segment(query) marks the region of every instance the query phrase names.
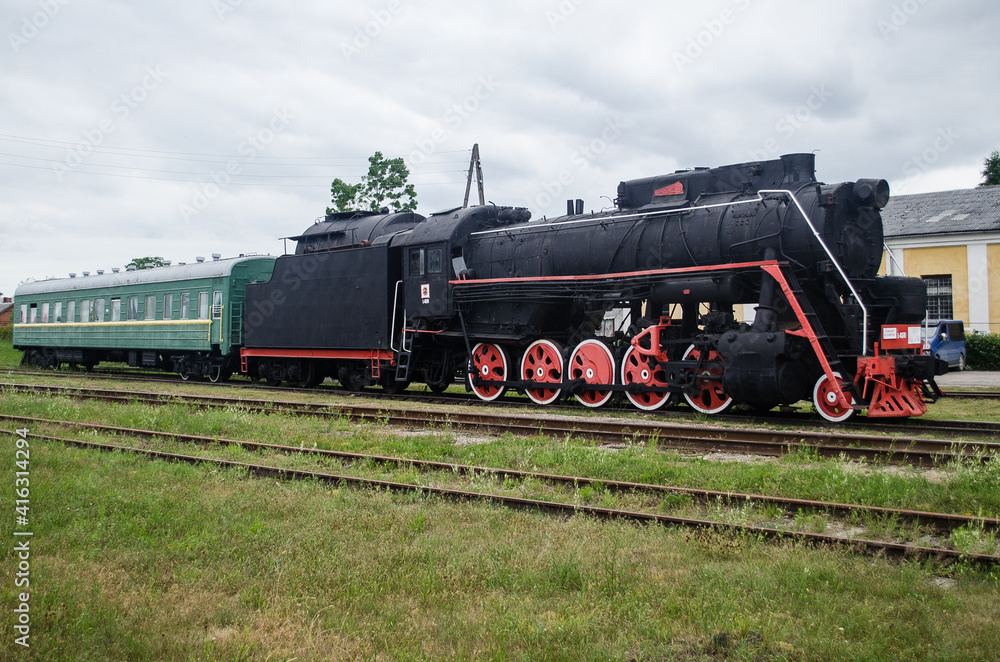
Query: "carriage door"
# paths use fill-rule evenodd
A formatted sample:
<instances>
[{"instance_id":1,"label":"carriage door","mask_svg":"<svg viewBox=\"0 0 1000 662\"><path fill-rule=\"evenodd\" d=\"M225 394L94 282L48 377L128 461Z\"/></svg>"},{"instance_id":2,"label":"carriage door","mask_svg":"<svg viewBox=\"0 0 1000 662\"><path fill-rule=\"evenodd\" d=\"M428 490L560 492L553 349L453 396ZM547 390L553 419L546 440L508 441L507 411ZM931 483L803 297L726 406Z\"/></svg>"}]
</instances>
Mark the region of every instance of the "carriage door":
<instances>
[{"instance_id":1,"label":"carriage door","mask_svg":"<svg viewBox=\"0 0 1000 662\"><path fill-rule=\"evenodd\" d=\"M446 243L408 248L407 261L406 303L408 317L448 317L452 316L450 289L448 283L450 272Z\"/></svg>"}]
</instances>

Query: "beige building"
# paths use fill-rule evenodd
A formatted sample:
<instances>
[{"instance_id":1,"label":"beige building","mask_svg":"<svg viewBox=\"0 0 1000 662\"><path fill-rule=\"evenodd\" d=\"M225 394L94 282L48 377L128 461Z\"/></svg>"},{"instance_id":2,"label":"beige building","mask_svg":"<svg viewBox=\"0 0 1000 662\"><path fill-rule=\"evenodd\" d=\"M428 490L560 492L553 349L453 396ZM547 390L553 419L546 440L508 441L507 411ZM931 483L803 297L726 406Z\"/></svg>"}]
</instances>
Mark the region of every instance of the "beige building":
<instances>
[{"instance_id":1,"label":"beige building","mask_svg":"<svg viewBox=\"0 0 1000 662\"><path fill-rule=\"evenodd\" d=\"M891 259L884 258L881 272L922 278L928 287L928 320L963 319L967 330L1000 333L1000 186L920 194L894 196L882 213L887 250L891 251Z\"/></svg>"}]
</instances>

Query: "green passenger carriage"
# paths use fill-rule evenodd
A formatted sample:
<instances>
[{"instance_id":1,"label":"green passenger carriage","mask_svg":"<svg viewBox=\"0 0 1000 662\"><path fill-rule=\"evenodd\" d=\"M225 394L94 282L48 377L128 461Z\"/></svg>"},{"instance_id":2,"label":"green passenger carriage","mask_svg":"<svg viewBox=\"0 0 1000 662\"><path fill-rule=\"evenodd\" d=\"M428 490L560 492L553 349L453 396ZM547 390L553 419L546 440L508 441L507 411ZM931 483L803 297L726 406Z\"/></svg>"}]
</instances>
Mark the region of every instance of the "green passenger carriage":
<instances>
[{"instance_id":1,"label":"green passenger carriage","mask_svg":"<svg viewBox=\"0 0 1000 662\"><path fill-rule=\"evenodd\" d=\"M246 283L270 279L275 258L266 256L251 256L90 276L46 280L24 284L15 291L13 347L24 352L23 362L38 367L58 367L62 362L90 367L104 360L180 373L183 378L205 375L213 381L228 378L239 365L239 350L243 343L243 311Z\"/></svg>"}]
</instances>

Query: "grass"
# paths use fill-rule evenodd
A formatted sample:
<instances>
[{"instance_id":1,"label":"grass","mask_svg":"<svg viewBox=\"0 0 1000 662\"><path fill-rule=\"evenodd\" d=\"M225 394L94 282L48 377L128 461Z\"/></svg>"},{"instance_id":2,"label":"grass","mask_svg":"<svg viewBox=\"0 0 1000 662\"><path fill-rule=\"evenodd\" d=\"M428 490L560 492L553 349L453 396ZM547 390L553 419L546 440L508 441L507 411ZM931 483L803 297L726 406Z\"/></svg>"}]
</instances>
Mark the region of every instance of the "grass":
<instances>
[{"instance_id":1,"label":"grass","mask_svg":"<svg viewBox=\"0 0 1000 662\"><path fill-rule=\"evenodd\" d=\"M9 368L15 368L20 365L22 353L12 348L12 335L13 327L0 327L0 368L6 369Z\"/></svg>"},{"instance_id":2,"label":"grass","mask_svg":"<svg viewBox=\"0 0 1000 662\"><path fill-rule=\"evenodd\" d=\"M435 499L247 478L241 472L144 460L121 454L100 454L36 442L32 449L32 649L18 659L366 660L471 659L500 660L678 659L689 660L970 659L991 659L1000 642L997 576L958 566L950 571L958 580L947 589L934 582L941 568L911 563L901 564L836 551L574 517L565 519ZM0 570L11 578L16 559L7 545ZM11 582L4 583L4 614L13 601ZM10 518L1 519L0 534L10 540ZM13 659L9 635L2 644Z\"/></svg>"}]
</instances>

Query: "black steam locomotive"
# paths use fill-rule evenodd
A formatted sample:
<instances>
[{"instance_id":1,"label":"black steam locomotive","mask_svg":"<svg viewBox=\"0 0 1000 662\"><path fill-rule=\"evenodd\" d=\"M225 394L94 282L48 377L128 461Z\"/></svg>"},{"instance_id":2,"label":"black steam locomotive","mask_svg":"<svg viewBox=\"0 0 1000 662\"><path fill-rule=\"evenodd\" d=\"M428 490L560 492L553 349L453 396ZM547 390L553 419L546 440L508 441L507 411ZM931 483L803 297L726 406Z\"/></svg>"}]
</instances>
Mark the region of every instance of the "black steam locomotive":
<instances>
[{"instance_id":1,"label":"black steam locomotive","mask_svg":"<svg viewBox=\"0 0 1000 662\"><path fill-rule=\"evenodd\" d=\"M241 370L254 377L310 385L329 375L354 389L377 383L391 392L417 380L441 391L460 376L478 397L490 401L515 388L542 405L569 395L594 408L620 393L639 409L652 410L681 398L701 413L716 414L738 402L765 409L810 398L824 417L838 422L865 408L871 416L907 416L925 413L925 401L939 393L932 379L947 368L920 352L926 294L921 279L878 276L884 242L880 211L890 194L884 179L826 185L816 181L812 154L793 154L773 160L686 171L620 183L614 210L584 214L582 200L569 201L566 216L531 221L527 209L492 205L452 209L425 217L411 213L379 214L353 212L330 215L298 236L295 253L278 258L270 282L247 285Z\"/></svg>"}]
</instances>

